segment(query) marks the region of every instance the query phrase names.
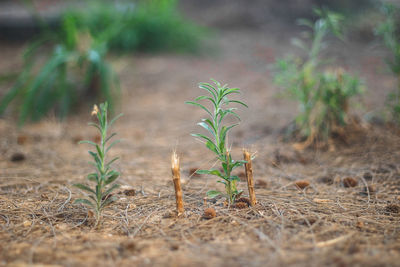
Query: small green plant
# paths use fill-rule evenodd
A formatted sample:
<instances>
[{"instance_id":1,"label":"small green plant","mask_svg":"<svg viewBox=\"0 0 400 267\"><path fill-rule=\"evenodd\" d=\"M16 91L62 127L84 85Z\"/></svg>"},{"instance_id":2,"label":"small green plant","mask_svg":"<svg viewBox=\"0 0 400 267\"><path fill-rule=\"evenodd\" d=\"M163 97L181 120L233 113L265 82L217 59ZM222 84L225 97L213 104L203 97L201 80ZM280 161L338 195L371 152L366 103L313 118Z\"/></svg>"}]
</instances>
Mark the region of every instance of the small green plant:
<instances>
[{"instance_id":1,"label":"small green plant","mask_svg":"<svg viewBox=\"0 0 400 267\"><path fill-rule=\"evenodd\" d=\"M222 180L217 181L225 185L225 193L216 190L212 190L207 192L208 197L213 198L219 195L223 195L227 199L229 204L233 204L242 191L237 190L237 186L238 176L232 175L232 171L236 168L243 165L246 161L237 161L233 160L227 145L227 136L229 131L239 124L227 125L223 125L223 119L229 115L233 116L240 120L239 115L235 112L236 108L227 107L232 103L236 103L247 107L247 105L240 101L227 99L229 95L241 93L239 88L230 88L226 85L222 85L213 79L214 85L207 83L200 83L198 87L206 91L207 91L209 95L197 97L194 101L189 101L185 103L202 108L208 114L209 118L203 119L197 124L208 132L208 136L203 134L192 134L192 136L196 137L203 141L208 149L212 151L216 156L217 159L221 164L223 172L217 169L201 170L196 171L199 174L207 174L214 175L222 179ZM205 100L209 101L212 108L208 108L199 102Z\"/></svg>"},{"instance_id":2,"label":"small green plant","mask_svg":"<svg viewBox=\"0 0 400 267\"><path fill-rule=\"evenodd\" d=\"M95 39L86 31L78 29L76 19L72 16L65 16L60 32L48 32L29 46L24 55L24 67L15 84L2 98L0 104L0 116L12 101L16 102L14 106L19 114L19 124L21 125L28 120L37 121L47 114L52 112L61 118L65 116L80 104L90 102L94 99L99 100L107 100L112 108L118 93L118 80L109 64L105 58L107 54L107 45L100 36Z\"/></svg>"},{"instance_id":3,"label":"small green plant","mask_svg":"<svg viewBox=\"0 0 400 267\"><path fill-rule=\"evenodd\" d=\"M113 124L122 114L117 116L108 123L108 104L106 101L104 104L100 104L100 110L95 104L92 114L96 116L98 120L98 123L89 123L89 125L94 127L99 131L101 138L99 145L91 141L82 141L79 143L86 143L92 145L95 149L95 151L89 151L89 153L93 158L93 162L89 162L96 168L96 172L90 173L87 177L88 181L96 183L94 189L84 184L74 184L74 186L88 193L88 199L77 199L74 203L81 203L90 207L94 210L96 217L96 227L100 220L103 209L115 201L116 197L111 195L112 191L119 187L119 184L112 183L119 177L119 173L111 168L112 163L119 159L116 157L107 162L107 152L120 140L116 140L110 143L111 139L117 134L115 133L108 135L108 130Z\"/></svg>"},{"instance_id":4,"label":"small green plant","mask_svg":"<svg viewBox=\"0 0 400 267\"><path fill-rule=\"evenodd\" d=\"M385 19L376 29L376 34L382 36L384 43L391 53L391 57L386 60L386 62L390 69L397 79L397 89L388 95L387 103L390 107L393 120L396 124L400 125L400 29L399 25L400 17L400 8L394 5L389 3L382 4L381 10L385 18Z\"/></svg>"},{"instance_id":5,"label":"small green plant","mask_svg":"<svg viewBox=\"0 0 400 267\"><path fill-rule=\"evenodd\" d=\"M276 84L286 88L288 95L299 103L299 114L296 118L295 123L296 127L294 132L298 133L301 139L306 140L307 146L317 140L325 141L330 137L334 130L345 126L347 122L348 106L348 102L351 97L361 93L361 86L358 79L347 74L343 70L339 69L334 73L327 71L321 73L320 69L324 63L320 57L320 53L325 44L325 39L329 31L341 38L340 22L343 18L339 15L325 10L315 10L316 14L321 17L313 23L307 20L300 20L299 23L312 29L311 46L298 39L294 40L294 44L306 51L307 55L305 60L292 57L282 60L278 60L275 66L276 71L275 80Z\"/></svg>"}]
</instances>

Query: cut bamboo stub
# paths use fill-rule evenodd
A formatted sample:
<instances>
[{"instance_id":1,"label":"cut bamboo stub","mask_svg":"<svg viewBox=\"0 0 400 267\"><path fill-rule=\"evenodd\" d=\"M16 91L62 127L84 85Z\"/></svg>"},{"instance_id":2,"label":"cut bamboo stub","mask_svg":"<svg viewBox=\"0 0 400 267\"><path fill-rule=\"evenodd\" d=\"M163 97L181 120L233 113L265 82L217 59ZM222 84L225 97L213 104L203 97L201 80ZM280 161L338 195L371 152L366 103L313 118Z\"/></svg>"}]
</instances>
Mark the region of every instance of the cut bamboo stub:
<instances>
[{"instance_id":1,"label":"cut bamboo stub","mask_svg":"<svg viewBox=\"0 0 400 267\"><path fill-rule=\"evenodd\" d=\"M173 152L171 160L172 168L171 166L172 172L172 176L174 185L176 201L176 205L178 214L178 216L184 213L184 210L182 196L183 196L181 187L180 176L180 168L179 159L175 152L174 154Z\"/></svg>"},{"instance_id":2,"label":"cut bamboo stub","mask_svg":"<svg viewBox=\"0 0 400 267\"><path fill-rule=\"evenodd\" d=\"M250 201L250 205L253 206L256 204L256 199L254 187L254 183L252 166L251 157L249 152L245 150L243 152L244 160L248 163L245 163L245 171L247 182L249 194Z\"/></svg>"}]
</instances>

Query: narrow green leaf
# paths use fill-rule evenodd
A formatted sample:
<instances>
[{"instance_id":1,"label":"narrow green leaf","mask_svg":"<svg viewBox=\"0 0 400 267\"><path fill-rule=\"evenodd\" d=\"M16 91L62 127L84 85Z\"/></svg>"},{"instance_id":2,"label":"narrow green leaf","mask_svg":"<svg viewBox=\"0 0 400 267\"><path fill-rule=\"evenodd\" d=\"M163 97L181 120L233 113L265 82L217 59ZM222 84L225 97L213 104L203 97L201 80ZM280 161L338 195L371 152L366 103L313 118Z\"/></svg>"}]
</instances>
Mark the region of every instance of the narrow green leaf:
<instances>
[{"instance_id":1,"label":"narrow green leaf","mask_svg":"<svg viewBox=\"0 0 400 267\"><path fill-rule=\"evenodd\" d=\"M199 86L200 89L203 89L209 92L214 98L215 100L217 96L217 91L211 84L205 83L200 83Z\"/></svg>"},{"instance_id":2,"label":"narrow green leaf","mask_svg":"<svg viewBox=\"0 0 400 267\"><path fill-rule=\"evenodd\" d=\"M221 183L225 185L226 186L227 186L227 182L225 181L219 181L218 179L217 183Z\"/></svg>"},{"instance_id":3,"label":"narrow green leaf","mask_svg":"<svg viewBox=\"0 0 400 267\"><path fill-rule=\"evenodd\" d=\"M84 204L89 206L93 208L96 206L90 201L86 199L77 199L73 202L76 204Z\"/></svg>"},{"instance_id":4,"label":"narrow green leaf","mask_svg":"<svg viewBox=\"0 0 400 267\"><path fill-rule=\"evenodd\" d=\"M97 144L91 141L85 140L81 141L79 141L78 144L86 144L84 143L89 144L94 146L98 145Z\"/></svg>"},{"instance_id":5,"label":"narrow green leaf","mask_svg":"<svg viewBox=\"0 0 400 267\"><path fill-rule=\"evenodd\" d=\"M249 106L244 103L240 101L236 100L229 100L228 103L237 103L242 105L246 107L247 109L248 107Z\"/></svg>"},{"instance_id":6,"label":"narrow green leaf","mask_svg":"<svg viewBox=\"0 0 400 267\"><path fill-rule=\"evenodd\" d=\"M224 92L221 97L221 101L222 99L222 98L230 94L236 93L234 94L240 94L239 90L241 89L238 88L230 88Z\"/></svg>"},{"instance_id":7,"label":"narrow green leaf","mask_svg":"<svg viewBox=\"0 0 400 267\"><path fill-rule=\"evenodd\" d=\"M116 157L110 161L105 165L108 166L109 166L114 162L120 158L118 157Z\"/></svg>"},{"instance_id":8,"label":"narrow green leaf","mask_svg":"<svg viewBox=\"0 0 400 267\"><path fill-rule=\"evenodd\" d=\"M216 146L213 142L209 141L206 142L206 147L216 154L218 157L220 154L217 147Z\"/></svg>"},{"instance_id":9,"label":"narrow green leaf","mask_svg":"<svg viewBox=\"0 0 400 267\"><path fill-rule=\"evenodd\" d=\"M216 169L213 169L209 170L197 170L196 173L200 174L204 174L215 175L219 177L224 179L224 177L220 172L220 171Z\"/></svg>"},{"instance_id":10,"label":"narrow green leaf","mask_svg":"<svg viewBox=\"0 0 400 267\"><path fill-rule=\"evenodd\" d=\"M101 129L99 125L95 123L91 122L89 122L88 125L91 126L92 126L96 128L101 132Z\"/></svg>"},{"instance_id":11,"label":"narrow green leaf","mask_svg":"<svg viewBox=\"0 0 400 267\"><path fill-rule=\"evenodd\" d=\"M207 141L213 143L215 147L215 145L214 142L208 137L202 134L191 134L192 136L197 137L203 139L207 142Z\"/></svg>"},{"instance_id":12,"label":"narrow green leaf","mask_svg":"<svg viewBox=\"0 0 400 267\"><path fill-rule=\"evenodd\" d=\"M122 112L121 114L120 114L115 117L110 121L109 126L110 127L113 125L116 120L123 116Z\"/></svg>"},{"instance_id":13,"label":"narrow green leaf","mask_svg":"<svg viewBox=\"0 0 400 267\"><path fill-rule=\"evenodd\" d=\"M196 102L202 100L208 100L213 103L214 106L217 106L216 102L215 101L215 100L208 96L200 96L195 99Z\"/></svg>"},{"instance_id":14,"label":"narrow green leaf","mask_svg":"<svg viewBox=\"0 0 400 267\"><path fill-rule=\"evenodd\" d=\"M107 139L106 137L105 143L106 143L113 137L117 135L116 133L112 133Z\"/></svg>"},{"instance_id":15,"label":"narrow green leaf","mask_svg":"<svg viewBox=\"0 0 400 267\"><path fill-rule=\"evenodd\" d=\"M98 155L95 153L91 151L88 151L89 153L94 159L96 163L100 170L101 166L101 161Z\"/></svg>"},{"instance_id":16,"label":"narrow green leaf","mask_svg":"<svg viewBox=\"0 0 400 267\"><path fill-rule=\"evenodd\" d=\"M96 149L98 154L101 160L102 159L104 158L103 152L101 150L99 145L96 145Z\"/></svg>"},{"instance_id":17,"label":"narrow green leaf","mask_svg":"<svg viewBox=\"0 0 400 267\"><path fill-rule=\"evenodd\" d=\"M201 108L207 112L211 117L213 117L212 113L203 105L192 101L187 101L184 103L200 107Z\"/></svg>"},{"instance_id":18,"label":"narrow green leaf","mask_svg":"<svg viewBox=\"0 0 400 267\"><path fill-rule=\"evenodd\" d=\"M85 185L81 184L74 184L72 185L80 189L91 193L96 194L94 190Z\"/></svg>"},{"instance_id":19,"label":"narrow green leaf","mask_svg":"<svg viewBox=\"0 0 400 267\"><path fill-rule=\"evenodd\" d=\"M121 140L116 140L114 141L107 147L106 152L107 152L116 144L121 142Z\"/></svg>"},{"instance_id":20,"label":"narrow green leaf","mask_svg":"<svg viewBox=\"0 0 400 267\"><path fill-rule=\"evenodd\" d=\"M230 129L238 125L239 124L235 124L228 127L224 126L223 126L220 133L220 139L219 137L220 141L220 151L225 151L226 146L225 143L227 134Z\"/></svg>"},{"instance_id":21,"label":"narrow green leaf","mask_svg":"<svg viewBox=\"0 0 400 267\"><path fill-rule=\"evenodd\" d=\"M118 178L120 174L118 172L114 172L113 174L106 179L105 184L106 185L107 185L113 182Z\"/></svg>"},{"instance_id":22,"label":"narrow green leaf","mask_svg":"<svg viewBox=\"0 0 400 267\"><path fill-rule=\"evenodd\" d=\"M211 190L207 192L206 195L210 198L214 198L218 196L223 194L222 192L215 190Z\"/></svg>"},{"instance_id":23,"label":"narrow green leaf","mask_svg":"<svg viewBox=\"0 0 400 267\"><path fill-rule=\"evenodd\" d=\"M91 181L97 182L98 180L98 174L96 173L92 173L88 175L87 174L87 178L90 182Z\"/></svg>"},{"instance_id":24,"label":"narrow green leaf","mask_svg":"<svg viewBox=\"0 0 400 267\"><path fill-rule=\"evenodd\" d=\"M215 137L216 135L215 130L208 125L208 124L204 122L201 122L197 123L197 124L205 129L209 132Z\"/></svg>"}]
</instances>

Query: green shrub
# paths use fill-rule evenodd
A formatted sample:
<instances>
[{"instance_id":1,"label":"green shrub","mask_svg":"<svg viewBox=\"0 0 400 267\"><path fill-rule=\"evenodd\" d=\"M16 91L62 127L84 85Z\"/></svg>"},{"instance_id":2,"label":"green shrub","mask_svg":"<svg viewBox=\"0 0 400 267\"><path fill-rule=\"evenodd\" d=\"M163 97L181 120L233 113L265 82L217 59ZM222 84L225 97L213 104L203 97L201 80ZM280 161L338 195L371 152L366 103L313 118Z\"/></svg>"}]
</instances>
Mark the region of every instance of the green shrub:
<instances>
[{"instance_id":1,"label":"green shrub","mask_svg":"<svg viewBox=\"0 0 400 267\"><path fill-rule=\"evenodd\" d=\"M199 96L193 101L185 102L188 104L202 108L208 114L209 118L203 119L197 124L208 132L208 136L203 134L192 134L192 136L196 137L203 141L208 149L214 153L217 159L221 163L222 173L219 169L201 170L196 171L199 174L207 174L214 175L223 180L217 181L225 185L225 193L215 190L208 191L207 195L212 198L222 194L227 200L230 205L234 203L236 199L242 191L237 190L237 181L240 181L239 177L231 174L234 169L243 165L246 161L237 161L233 160L227 143L227 136L229 131L239 124L227 125L223 125L223 119L230 115L240 120L239 115L235 112L236 108L228 108L228 104L239 104L247 107L247 105L240 101L227 99L229 95L241 93L238 88L230 88L226 85L222 85L218 82L213 80L214 81L214 85L207 83L200 83L199 88L204 90L209 94L206 96ZM209 101L211 105L210 109L199 102L205 100Z\"/></svg>"},{"instance_id":2,"label":"green shrub","mask_svg":"<svg viewBox=\"0 0 400 267\"><path fill-rule=\"evenodd\" d=\"M358 79L349 75L340 70L333 73L327 71L321 72L323 60L319 57L326 37L330 31L341 38L340 22L343 18L339 15L325 10L317 10L315 12L321 17L313 23L307 20L300 20L301 24L307 26L312 29L311 41L311 45L307 45L304 41L296 40L293 42L308 53L305 60L299 58L289 57L282 60L278 60L275 66L276 73L275 78L276 84L285 88L288 95L299 103L299 113L295 120L296 128L291 134L297 133L302 140L306 140L307 146L317 140L326 141L332 135L335 130L344 127L348 121L348 104L350 98L362 92L360 83Z\"/></svg>"},{"instance_id":3,"label":"green shrub","mask_svg":"<svg viewBox=\"0 0 400 267\"><path fill-rule=\"evenodd\" d=\"M397 79L397 89L392 92L388 95L387 102L390 108L393 120L396 124L400 125L400 27L398 26L400 21L400 8L392 4L387 3L382 5L381 10L385 18L385 19L376 29L376 33L381 36L382 36L384 43L389 50L391 55L386 61L386 62L390 69Z\"/></svg>"},{"instance_id":4,"label":"green shrub","mask_svg":"<svg viewBox=\"0 0 400 267\"><path fill-rule=\"evenodd\" d=\"M94 5L90 5L88 10L84 10L83 12L73 11L72 14L77 17L81 25L90 29L90 31L94 36L103 35L105 30L108 32L107 41L111 49L121 51L195 51L198 47L203 31L192 23L183 18L179 13L176 0L150 0L148 1L140 1L135 4L131 3L126 3L120 7L116 5L101 1Z\"/></svg>"},{"instance_id":5,"label":"green shrub","mask_svg":"<svg viewBox=\"0 0 400 267\"><path fill-rule=\"evenodd\" d=\"M112 105L118 93L118 80L109 64L105 58L107 54L107 45L100 37L96 39L86 31L78 29L75 18L71 16L65 16L60 33L48 33L29 46L24 55L24 67L15 84L5 95L0 103L0 113L2 115L12 101L16 102L15 106L19 115L19 123L23 124L29 119L35 121L40 119L49 112L53 112L60 118L64 117L81 103L88 102L92 103L94 99L99 100L106 100Z\"/></svg>"}]
</instances>

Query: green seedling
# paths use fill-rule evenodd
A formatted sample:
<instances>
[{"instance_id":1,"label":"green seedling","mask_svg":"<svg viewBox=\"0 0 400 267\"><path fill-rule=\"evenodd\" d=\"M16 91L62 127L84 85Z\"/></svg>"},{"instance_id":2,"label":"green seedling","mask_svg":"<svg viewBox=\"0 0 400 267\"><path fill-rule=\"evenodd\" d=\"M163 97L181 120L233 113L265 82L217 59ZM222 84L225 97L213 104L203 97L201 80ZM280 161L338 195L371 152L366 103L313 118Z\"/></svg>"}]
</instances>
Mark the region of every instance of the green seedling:
<instances>
[{"instance_id":1,"label":"green seedling","mask_svg":"<svg viewBox=\"0 0 400 267\"><path fill-rule=\"evenodd\" d=\"M221 195L225 197L229 204L233 204L242 191L237 189L237 183L240 179L236 176L232 175L232 171L236 168L241 166L247 161L237 161L233 160L227 144L227 136L229 131L239 124L227 125L223 125L223 120L229 115L234 117L240 121L239 115L235 112L236 108L229 107L230 104L238 104L247 107L247 105L240 101L227 99L229 95L241 93L239 88L230 88L226 85L222 85L213 79L214 84L206 83L200 83L199 88L206 91L209 95L200 96L193 100L185 103L202 108L207 114L209 118L202 119L198 124L207 131L208 135L197 133L192 135L205 143L206 147L214 153L217 159L221 164L223 172L217 169L201 170L196 171L199 174L207 174L214 175L220 178L218 182L224 184L225 188L225 193L215 190L208 191L207 196L211 198ZM200 102L207 101L211 104L211 108L208 108Z\"/></svg>"},{"instance_id":2,"label":"green seedling","mask_svg":"<svg viewBox=\"0 0 400 267\"><path fill-rule=\"evenodd\" d=\"M88 181L96 183L94 189L84 184L74 184L74 186L88 193L88 199L77 199L75 203L85 204L94 210L96 217L96 222L95 226L97 226L101 218L101 215L104 208L116 201L116 197L111 195L112 192L120 186L114 183L120 174L111 168L112 163L119 159L116 157L108 161L106 158L108 151L120 140L110 141L117 134L115 133L108 135L108 130L113 124L122 114L117 116L109 122L107 116L108 108L108 104L106 101L104 104L100 104L100 110L95 104L92 114L96 116L98 120L98 123L89 123L89 125L94 127L99 131L101 138L99 145L91 141L81 141L80 144L85 143L91 145L95 148L95 151L89 151L89 153L93 158L93 162L89 162L96 168L96 172L90 173L87 177Z\"/></svg>"},{"instance_id":3,"label":"green seedling","mask_svg":"<svg viewBox=\"0 0 400 267\"><path fill-rule=\"evenodd\" d=\"M382 36L384 44L390 51L391 55L386 61L386 62L390 69L397 79L397 87L394 91L389 94L387 99L387 103L390 108L393 120L396 124L400 125L400 33L399 35L400 28L398 24L400 20L400 8L394 5L395 4L386 3L382 5L381 11L386 19L376 28L376 34Z\"/></svg>"},{"instance_id":4,"label":"green seedling","mask_svg":"<svg viewBox=\"0 0 400 267\"><path fill-rule=\"evenodd\" d=\"M315 10L316 14L321 17L313 23L307 20L300 20L299 23L311 29L311 34L307 35L311 38L311 44L309 45L301 40L295 39L294 44L304 50L308 54L305 60L292 57L277 61L275 68L276 72L275 79L276 84L285 88L289 96L298 102L299 106L299 113L295 120L295 131L289 134L297 133L302 140L304 140L308 146L317 140L326 141L332 134L334 130L345 126L348 121L348 104L350 98L362 92L361 85L358 79L347 74L342 69L338 68L333 72L319 70L323 67L323 61L320 56L320 52L325 45L327 34L332 33L341 38L341 30L340 23L342 19L340 15L324 10Z\"/></svg>"}]
</instances>

